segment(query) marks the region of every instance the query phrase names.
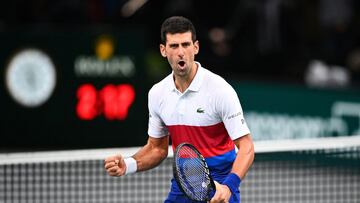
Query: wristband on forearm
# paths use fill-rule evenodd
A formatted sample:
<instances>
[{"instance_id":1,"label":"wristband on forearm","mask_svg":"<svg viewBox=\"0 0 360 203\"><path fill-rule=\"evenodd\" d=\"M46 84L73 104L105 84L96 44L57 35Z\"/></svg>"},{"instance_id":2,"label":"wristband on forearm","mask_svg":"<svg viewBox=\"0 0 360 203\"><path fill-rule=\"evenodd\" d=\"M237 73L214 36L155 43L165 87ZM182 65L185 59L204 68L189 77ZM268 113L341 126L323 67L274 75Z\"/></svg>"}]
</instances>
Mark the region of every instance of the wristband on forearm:
<instances>
[{"instance_id":1,"label":"wristband on forearm","mask_svg":"<svg viewBox=\"0 0 360 203\"><path fill-rule=\"evenodd\" d=\"M230 173L225 179L222 184L228 186L228 187L233 194L238 190L241 182L241 179L234 173Z\"/></svg>"},{"instance_id":2,"label":"wristband on forearm","mask_svg":"<svg viewBox=\"0 0 360 203\"><path fill-rule=\"evenodd\" d=\"M137 170L137 163L135 159L131 157L127 157L129 158L125 158L124 160L126 167L125 175L135 173Z\"/></svg>"}]
</instances>

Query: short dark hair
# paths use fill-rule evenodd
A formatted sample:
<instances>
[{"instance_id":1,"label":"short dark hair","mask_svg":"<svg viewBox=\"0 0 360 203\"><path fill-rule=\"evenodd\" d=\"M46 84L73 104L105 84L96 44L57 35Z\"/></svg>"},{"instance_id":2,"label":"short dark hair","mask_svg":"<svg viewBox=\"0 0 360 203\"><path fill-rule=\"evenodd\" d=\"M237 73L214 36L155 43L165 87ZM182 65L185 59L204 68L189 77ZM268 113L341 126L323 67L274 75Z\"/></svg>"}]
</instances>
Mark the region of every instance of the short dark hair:
<instances>
[{"instance_id":1,"label":"short dark hair","mask_svg":"<svg viewBox=\"0 0 360 203\"><path fill-rule=\"evenodd\" d=\"M173 16L168 18L163 22L163 23L161 27L161 42L162 44L166 44L166 36L168 33L173 34L189 32L190 31L192 35L192 41L195 42L196 40L196 31L194 26L192 22L188 19L182 16Z\"/></svg>"}]
</instances>

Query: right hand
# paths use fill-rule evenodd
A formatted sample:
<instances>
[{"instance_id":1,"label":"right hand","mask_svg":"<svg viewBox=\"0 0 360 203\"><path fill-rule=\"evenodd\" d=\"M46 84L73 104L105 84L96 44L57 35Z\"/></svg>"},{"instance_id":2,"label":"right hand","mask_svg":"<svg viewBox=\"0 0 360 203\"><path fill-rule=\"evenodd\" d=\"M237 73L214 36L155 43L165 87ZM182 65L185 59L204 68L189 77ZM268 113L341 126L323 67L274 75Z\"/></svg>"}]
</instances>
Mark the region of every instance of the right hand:
<instances>
[{"instance_id":1,"label":"right hand","mask_svg":"<svg viewBox=\"0 0 360 203\"><path fill-rule=\"evenodd\" d=\"M104 166L107 172L110 176L121 176L125 174L126 170L126 166L124 160L124 158L120 155L114 155L116 156L111 156L106 158L104 162Z\"/></svg>"},{"instance_id":2,"label":"right hand","mask_svg":"<svg viewBox=\"0 0 360 203\"><path fill-rule=\"evenodd\" d=\"M214 181L216 187L216 191L214 195L210 201L208 202L211 203L228 203L232 193L231 192L229 188L225 185L223 185L219 183L216 181Z\"/></svg>"}]
</instances>

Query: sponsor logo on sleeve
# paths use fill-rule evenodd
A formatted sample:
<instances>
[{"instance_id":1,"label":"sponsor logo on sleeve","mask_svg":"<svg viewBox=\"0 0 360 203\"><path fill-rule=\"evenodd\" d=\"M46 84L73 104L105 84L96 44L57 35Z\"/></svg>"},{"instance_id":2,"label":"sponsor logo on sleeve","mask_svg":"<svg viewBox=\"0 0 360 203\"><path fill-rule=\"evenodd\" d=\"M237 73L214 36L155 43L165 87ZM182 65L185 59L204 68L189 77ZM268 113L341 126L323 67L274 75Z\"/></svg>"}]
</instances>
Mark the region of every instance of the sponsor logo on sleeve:
<instances>
[{"instance_id":1,"label":"sponsor logo on sleeve","mask_svg":"<svg viewBox=\"0 0 360 203\"><path fill-rule=\"evenodd\" d=\"M242 113L243 112L239 112L234 114L233 114L228 117L228 119L232 119L236 117L241 115Z\"/></svg>"}]
</instances>

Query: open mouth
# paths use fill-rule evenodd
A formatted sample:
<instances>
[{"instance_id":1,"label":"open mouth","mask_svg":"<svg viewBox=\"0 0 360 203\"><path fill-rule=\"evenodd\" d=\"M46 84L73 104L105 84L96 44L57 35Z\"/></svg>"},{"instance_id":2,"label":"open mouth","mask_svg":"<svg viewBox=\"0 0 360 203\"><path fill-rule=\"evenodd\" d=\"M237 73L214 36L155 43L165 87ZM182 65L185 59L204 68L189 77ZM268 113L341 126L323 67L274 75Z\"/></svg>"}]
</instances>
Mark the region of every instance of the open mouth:
<instances>
[{"instance_id":1,"label":"open mouth","mask_svg":"<svg viewBox=\"0 0 360 203\"><path fill-rule=\"evenodd\" d=\"M180 67L184 67L185 66L185 62L183 61L179 61L178 64Z\"/></svg>"}]
</instances>

